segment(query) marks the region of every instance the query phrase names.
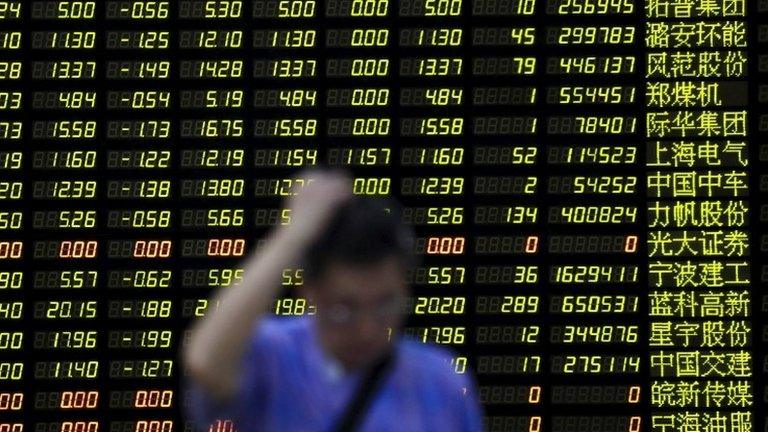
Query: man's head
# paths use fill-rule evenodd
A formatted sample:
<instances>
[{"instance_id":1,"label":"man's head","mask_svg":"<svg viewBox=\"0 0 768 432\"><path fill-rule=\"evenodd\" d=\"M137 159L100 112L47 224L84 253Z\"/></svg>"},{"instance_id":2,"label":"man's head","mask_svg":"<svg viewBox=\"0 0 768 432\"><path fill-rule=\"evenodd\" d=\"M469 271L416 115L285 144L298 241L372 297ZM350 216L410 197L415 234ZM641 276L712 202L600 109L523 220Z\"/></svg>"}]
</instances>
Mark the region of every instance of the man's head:
<instances>
[{"instance_id":1,"label":"man's head","mask_svg":"<svg viewBox=\"0 0 768 432\"><path fill-rule=\"evenodd\" d=\"M401 222L401 207L395 199L353 196L339 208L324 232L307 251L304 257L304 284L300 291L302 295L317 305L317 327L321 345L349 369L365 366L388 349L388 328L392 328L392 337L401 329L405 319L404 302L409 293L409 287L405 280L405 271L419 261L413 251L413 230Z\"/></svg>"}]
</instances>

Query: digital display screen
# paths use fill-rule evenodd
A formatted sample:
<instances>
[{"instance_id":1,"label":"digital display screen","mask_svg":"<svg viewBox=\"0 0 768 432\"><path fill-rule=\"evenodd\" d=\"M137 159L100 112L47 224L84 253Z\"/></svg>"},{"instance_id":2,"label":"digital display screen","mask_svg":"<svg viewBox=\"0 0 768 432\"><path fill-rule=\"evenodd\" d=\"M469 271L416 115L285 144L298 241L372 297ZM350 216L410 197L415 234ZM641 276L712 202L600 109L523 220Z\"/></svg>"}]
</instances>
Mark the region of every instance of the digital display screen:
<instances>
[{"instance_id":1,"label":"digital display screen","mask_svg":"<svg viewBox=\"0 0 768 432\"><path fill-rule=\"evenodd\" d=\"M354 195L397 197L404 205L403 220L418 232L412 248L424 259L407 277L412 289L406 335L455 350L454 369L476 376L487 431L536 432L755 432L767 430L768 261L768 0L0 0L0 432L192 432L193 424L182 416L188 397L179 383L186 374L178 353L189 340L188 323L216 309L208 298L217 287L243 282L243 257L262 247L268 230L292 222L282 200L312 179L297 176L301 168L321 164L350 170ZM302 268L285 268L271 313L285 316L315 313L315 305L291 293L303 280ZM211 432L234 432L231 423L221 422Z\"/></svg>"}]
</instances>

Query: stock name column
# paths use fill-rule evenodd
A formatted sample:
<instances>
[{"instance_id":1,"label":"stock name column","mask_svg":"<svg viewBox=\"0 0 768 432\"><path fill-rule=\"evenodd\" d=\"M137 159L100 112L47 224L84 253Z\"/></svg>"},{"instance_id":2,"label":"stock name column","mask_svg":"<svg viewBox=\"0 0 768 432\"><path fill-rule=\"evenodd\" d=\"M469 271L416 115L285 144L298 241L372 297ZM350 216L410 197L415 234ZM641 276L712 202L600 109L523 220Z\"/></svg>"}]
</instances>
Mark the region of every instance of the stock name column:
<instances>
[{"instance_id":1,"label":"stock name column","mask_svg":"<svg viewBox=\"0 0 768 432\"><path fill-rule=\"evenodd\" d=\"M708 2L647 0L645 4L646 21L646 116L647 160L649 292L649 363L651 386L651 431L666 432L682 430L712 432L719 431L742 432L754 430L752 408L754 397L751 345L750 236L746 228L749 220L747 113L747 71L746 0L721 0Z\"/></svg>"},{"instance_id":2,"label":"stock name column","mask_svg":"<svg viewBox=\"0 0 768 432\"><path fill-rule=\"evenodd\" d=\"M756 330L753 339L755 343L754 351L756 370L760 372L755 377L756 394L758 398L755 430L768 431L768 390L768 324L768 294L764 288L768 282L768 199L768 143L765 139L768 133L768 48L768 0L753 1L747 13L751 15L749 20L750 62L750 90L751 102L757 102L750 120L753 128L749 131L756 131L757 135L753 135L752 156L759 162L752 167L751 183L750 187L758 192L752 195L753 210L751 220L753 233L759 236L760 250L753 257L754 271L760 273L760 294L753 297L754 305L753 311L760 311L755 317L755 329L759 329L759 338ZM759 309L756 305L759 298Z\"/></svg>"},{"instance_id":3,"label":"stock name column","mask_svg":"<svg viewBox=\"0 0 768 432\"><path fill-rule=\"evenodd\" d=\"M586 0L547 0L545 14L546 55L542 67L546 75L545 153L546 161L547 284L550 331L549 379L551 388L549 422L551 432L581 431L611 431L634 432L641 430L642 367L644 349L641 339L643 318L640 312L643 292L641 284L644 259L639 252L643 169L640 163L640 113L638 109L640 55L635 48L642 33L636 22L641 8L637 0L598 1Z\"/></svg>"}]
</instances>

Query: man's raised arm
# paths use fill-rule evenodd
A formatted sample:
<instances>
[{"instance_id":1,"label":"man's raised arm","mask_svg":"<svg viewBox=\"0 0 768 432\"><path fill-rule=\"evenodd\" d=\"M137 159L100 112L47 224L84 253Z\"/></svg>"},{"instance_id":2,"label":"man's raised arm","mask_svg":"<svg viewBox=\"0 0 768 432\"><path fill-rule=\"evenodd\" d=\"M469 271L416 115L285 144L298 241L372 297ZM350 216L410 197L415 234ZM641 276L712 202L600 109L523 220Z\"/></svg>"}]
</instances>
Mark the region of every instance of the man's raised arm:
<instances>
[{"instance_id":1,"label":"man's raised arm","mask_svg":"<svg viewBox=\"0 0 768 432\"><path fill-rule=\"evenodd\" d=\"M212 396L220 402L228 401L235 393L240 372L241 360L256 321L261 319L268 311L281 286L280 281L283 269L295 265L300 259L304 251L326 225L336 208L351 195L351 183L348 176L340 172L313 169L301 171L300 176L305 178L312 177L312 181L305 184L299 193L288 198L287 202L291 212L291 224L277 226L268 233L265 246L259 253L253 252L246 258L241 284L222 287L212 294L209 305L219 305L192 325L189 342L182 352L182 360L189 370L191 378L205 387Z\"/></svg>"}]
</instances>

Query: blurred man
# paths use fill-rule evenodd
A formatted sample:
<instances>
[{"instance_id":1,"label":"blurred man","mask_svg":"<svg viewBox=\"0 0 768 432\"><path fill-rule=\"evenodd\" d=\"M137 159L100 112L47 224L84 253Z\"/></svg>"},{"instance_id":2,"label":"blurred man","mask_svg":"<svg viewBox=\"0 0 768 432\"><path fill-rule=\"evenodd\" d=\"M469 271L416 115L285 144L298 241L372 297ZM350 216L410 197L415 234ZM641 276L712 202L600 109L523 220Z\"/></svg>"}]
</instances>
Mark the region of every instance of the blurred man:
<instances>
[{"instance_id":1,"label":"blurred man","mask_svg":"<svg viewBox=\"0 0 768 432\"><path fill-rule=\"evenodd\" d=\"M406 317L403 309L410 290L404 272L415 265L412 230L401 222L397 201L352 195L350 178L342 172L313 169L300 176L314 179L287 200L291 224L278 226L269 232L264 249L247 258L241 284L217 290L205 317L193 324L190 339L182 358L190 373L183 385L192 393L187 413L203 431L216 419L232 419L238 431L304 431L333 432L344 429L371 432L461 431L470 432L482 431L482 414L472 373L456 374L449 360L457 353L440 346L420 342L400 335ZM290 317L276 317L269 311L280 288L283 269L303 267L303 284L298 287L300 295L316 306L316 313Z\"/></svg>"}]
</instances>

